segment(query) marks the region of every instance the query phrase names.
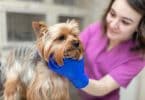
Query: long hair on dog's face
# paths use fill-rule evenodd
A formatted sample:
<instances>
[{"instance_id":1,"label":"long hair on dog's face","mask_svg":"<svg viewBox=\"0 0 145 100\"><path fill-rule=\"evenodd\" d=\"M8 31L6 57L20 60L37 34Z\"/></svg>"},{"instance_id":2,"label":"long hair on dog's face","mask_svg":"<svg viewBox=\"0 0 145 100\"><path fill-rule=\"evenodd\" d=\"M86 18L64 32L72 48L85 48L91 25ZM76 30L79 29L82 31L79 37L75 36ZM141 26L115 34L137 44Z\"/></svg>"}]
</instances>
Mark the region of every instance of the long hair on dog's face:
<instances>
[{"instance_id":1,"label":"long hair on dog's face","mask_svg":"<svg viewBox=\"0 0 145 100\"><path fill-rule=\"evenodd\" d=\"M64 57L66 58L81 59L81 58L83 55L83 48L81 43L78 37L79 32L78 23L76 21L72 20L73 21L67 21L66 23L62 23L56 24L52 26L48 27L48 26L41 22L33 22L33 24L32 25L37 37L37 47L39 52L43 58L47 61L52 54L56 62L60 65L64 64L63 63L63 59Z\"/></svg>"}]
</instances>

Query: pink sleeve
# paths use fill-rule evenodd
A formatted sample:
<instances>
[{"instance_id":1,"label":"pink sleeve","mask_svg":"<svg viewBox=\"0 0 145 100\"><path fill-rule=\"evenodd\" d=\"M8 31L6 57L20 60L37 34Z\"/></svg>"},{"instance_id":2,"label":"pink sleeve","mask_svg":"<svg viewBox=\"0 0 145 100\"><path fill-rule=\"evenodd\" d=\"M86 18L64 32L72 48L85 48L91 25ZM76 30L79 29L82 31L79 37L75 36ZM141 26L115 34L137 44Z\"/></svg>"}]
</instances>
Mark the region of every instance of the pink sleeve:
<instances>
[{"instance_id":1,"label":"pink sleeve","mask_svg":"<svg viewBox=\"0 0 145 100\"><path fill-rule=\"evenodd\" d=\"M92 34L94 37L96 32L99 28L100 30L100 24L101 23L98 22L94 23L85 28L80 34L79 37L85 48L87 47L88 42L90 39L91 37L92 39Z\"/></svg>"},{"instance_id":2,"label":"pink sleeve","mask_svg":"<svg viewBox=\"0 0 145 100\"><path fill-rule=\"evenodd\" d=\"M86 48L88 41L91 36L90 37L91 33L90 27L92 26L90 26L86 27L80 34L79 37L81 41L83 44L84 48Z\"/></svg>"},{"instance_id":3,"label":"pink sleeve","mask_svg":"<svg viewBox=\"0 0 145 100\"><path fill-rule=\"evenodd\" d=\"M145 61L142 59L133 59L135 60L128 61L128 62L121 65L115 68L114 67L114 71L113 69L109 74L116 82L125 88L126 88L133 78L143 69L145 65Z\"/></svg>"}]
</instances>

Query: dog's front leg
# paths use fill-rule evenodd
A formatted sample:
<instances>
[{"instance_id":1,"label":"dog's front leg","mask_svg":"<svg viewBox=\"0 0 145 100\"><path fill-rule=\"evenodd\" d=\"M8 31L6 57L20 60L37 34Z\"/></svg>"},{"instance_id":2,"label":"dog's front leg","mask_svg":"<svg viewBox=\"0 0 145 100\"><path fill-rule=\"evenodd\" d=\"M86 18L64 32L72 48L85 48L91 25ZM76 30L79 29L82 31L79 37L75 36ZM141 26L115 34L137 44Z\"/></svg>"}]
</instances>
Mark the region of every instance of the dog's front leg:
<instances>
[{"instance_id":1,"label":"dog's front leg","mask_svg":"<svg viewBox=\"0 0 145 100\"><path fill-rule=\"evenodd\" d=\"M21 83L19 79L17 78L10 78L12 79L7 79L4 86L4 100L20 100L20 94L19 94L22 89L21 87Z\"/></svg>"}]
</instances>

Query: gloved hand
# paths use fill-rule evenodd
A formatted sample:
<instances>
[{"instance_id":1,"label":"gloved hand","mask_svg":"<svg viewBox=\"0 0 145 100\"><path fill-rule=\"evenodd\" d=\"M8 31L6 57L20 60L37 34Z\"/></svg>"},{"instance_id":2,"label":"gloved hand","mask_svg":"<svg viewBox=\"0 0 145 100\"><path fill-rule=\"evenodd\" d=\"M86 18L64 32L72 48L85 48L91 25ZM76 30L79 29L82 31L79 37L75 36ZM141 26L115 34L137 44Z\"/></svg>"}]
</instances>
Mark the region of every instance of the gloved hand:
<instances>
[{"instance_id":1,"label":"gloved hand","mask_svg":"<svg viewBox=\"0 0 145 100\"><path fill-rule=\"evenodd\" d=\"M83 88L87 85L88 85L89 80L87 76L85 75L84 70L84 58L83 58L80 60L75 60L70 58L66 58L63 60L64 62L65 63L61 66L57 65L57 63L53 60L55 59L51 58L50 59L48 63L49 68L60 75L64 76L65 77L72 82L73 85L77 88Z\"/></svg>"}]
</instances>

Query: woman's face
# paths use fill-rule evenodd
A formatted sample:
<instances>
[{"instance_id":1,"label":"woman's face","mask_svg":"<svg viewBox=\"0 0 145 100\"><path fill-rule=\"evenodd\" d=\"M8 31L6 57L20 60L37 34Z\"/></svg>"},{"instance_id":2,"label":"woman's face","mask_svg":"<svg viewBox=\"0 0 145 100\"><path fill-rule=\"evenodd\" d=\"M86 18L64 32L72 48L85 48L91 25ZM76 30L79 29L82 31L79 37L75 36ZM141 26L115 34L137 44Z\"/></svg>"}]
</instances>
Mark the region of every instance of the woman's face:
<instances>
[{"instance_id":1,"label":"woman's face","mask_svg":"<svg viewBox=\"0 0 145 100\"><path fill-rule=\"evenodd\" d=\"M127 0L115 0L111 8L106 17L107 27L107 38L108 36L109 40L113 40L121 42L126 40L130 39L135 31L137 31L137 28L141 19L142 16L128 5Z\"/></svg>"}]
</instances>

